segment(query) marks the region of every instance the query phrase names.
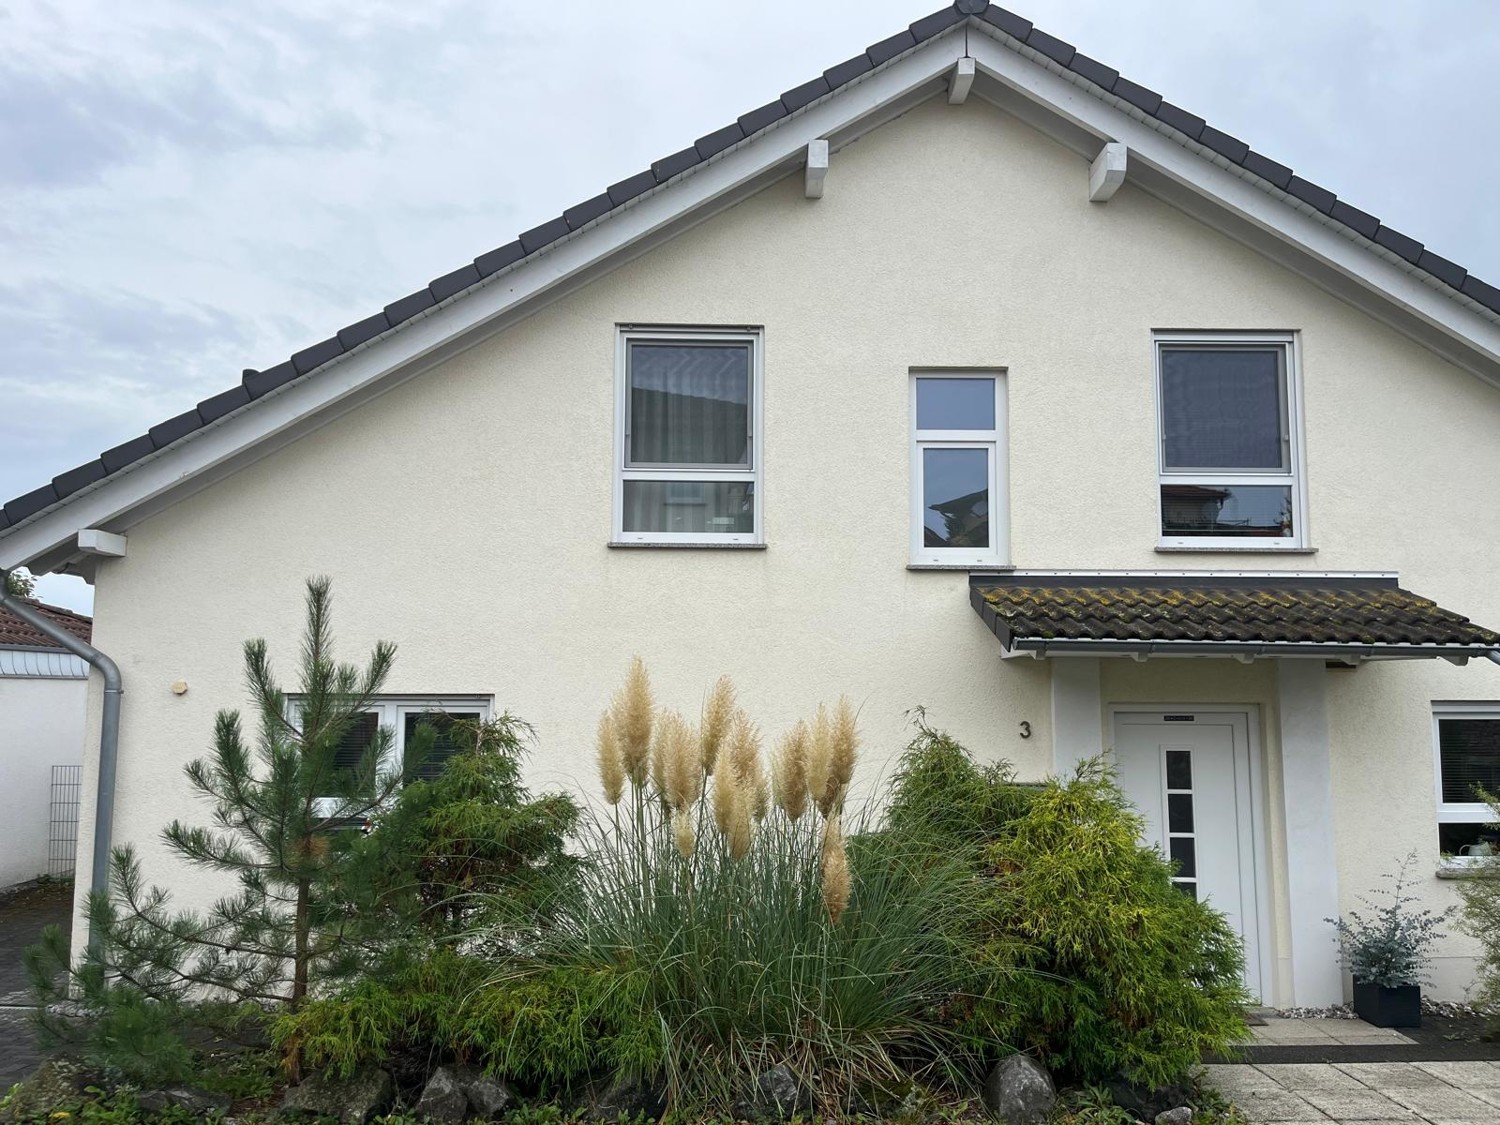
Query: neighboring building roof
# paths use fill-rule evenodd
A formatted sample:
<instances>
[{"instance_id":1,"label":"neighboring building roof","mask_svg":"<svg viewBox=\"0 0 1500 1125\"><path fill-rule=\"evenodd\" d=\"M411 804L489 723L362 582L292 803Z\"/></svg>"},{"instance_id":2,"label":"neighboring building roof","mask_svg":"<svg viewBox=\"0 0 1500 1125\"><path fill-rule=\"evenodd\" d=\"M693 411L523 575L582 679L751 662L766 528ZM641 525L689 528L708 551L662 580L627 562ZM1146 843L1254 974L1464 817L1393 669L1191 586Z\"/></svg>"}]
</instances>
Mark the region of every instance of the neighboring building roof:
<instances>
[{"instance_id":1,"label":"neighboring building roof","mask_svg":"<svg viewBox=\"0 0 1500 1125\"><path fill-rule=\"evenodd\" d=\"M1161 652L1204 649L1266 650L1266 655L1368 648L1371 655L1467 655L1500 650L1500 635L1401 587L1395 577L1288 574L1233 578L1209 573L1164 576L1046 575L975 576L971 589L971 603L1008 650L1036 652Z\"/></svg>"},{"instance_id":2,"label":"neighboring building roof","mask_svg":"<svg viewBox=\"0 0 1500 1125\"><path fill-rule=\"evenodd\" d=\"M0 607L0 648L50 649L64 651L57 643L31 625L4 609ZM92 625L91 618L60 607L50 605L30 599L25 599L28 604L50 620L83 641L90 641Z\"/></svg>"},{"instance_id":3,"label":"neighboring building roof","mask_svg":"<svg viewBox=\"0 0 1500 1125\"><path fill-rule=\"evenodd\" d=\"M1419 241L1394 229L1204 121L1003 8L977 0L957 0L954 4L923 18L816 77L601 192L365 318L265 370L246 369L241 383L54 478L50 483L6 502L0 512L0 533L153 454L175 444L271 392L314 371L524 261L874 71L882 68L966 20L1020 51L1061 68L1105 100L1129 106L1149 118L1159 130L1201 147L1210 160L1220 158L1285 194L1289 207L1307 206L1382 256L1394 255L1464 303L1500 318L1500 289L1471 276L1464 267L1427 251Z\"/></svg>"}]
</instances>

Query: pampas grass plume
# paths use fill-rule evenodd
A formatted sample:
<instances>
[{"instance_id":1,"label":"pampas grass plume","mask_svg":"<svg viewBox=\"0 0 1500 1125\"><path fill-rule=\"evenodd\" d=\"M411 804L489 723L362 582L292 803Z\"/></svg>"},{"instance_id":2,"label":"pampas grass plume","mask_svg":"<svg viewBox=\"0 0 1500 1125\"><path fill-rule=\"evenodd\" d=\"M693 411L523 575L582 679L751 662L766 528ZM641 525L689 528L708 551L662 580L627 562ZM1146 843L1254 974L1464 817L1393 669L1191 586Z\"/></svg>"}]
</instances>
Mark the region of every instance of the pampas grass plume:
<instances>
[{"instance_id":1,"label":"pampas grass plume","mask_svg":"<svg viewBox=\"0 0 1500 1125\"><path fill-rule=\"evenodd\" d=\"M837 924L848 906L851 894L851 875L839 815L835 814L825 821L821 857L822 881L822 900L831 922Z\"/></svg>"},{"instance_id":2,"label":"pampas grass plume","mask_svg":"<svg viewBox=\"0 0 1500 1125\"><path fill-rule=\"evenodd\" d=\"M832 724L825 705L820 704L813 721L809 740L806 772L808 793L821 810L830 777L832 746Z\"/></svg>"},{"instance_id":3,"label":"pampas grass plume","mask_svg":"<svg viewBox=\"0 0 1500 1125\"><path fill-rule=\"evenodd\" d=\"M642 660L637 656L632 661L625 685L616 696L613 704L614 718L625 769L632 784L638 788L646 782L652 736L654 703L648 674Z\"/></svg>"},{"instance_id":4,"label":"pampas grass plume","mask_svg":"<svg viewBox=\"0 0 1500 1125\"><path fill-rule=\"evenodd\" d=\"M661 792L669 807L680 813L698 801L702 794L704 778L697 733L679 713L668 711L659 716L655 752L661 759Z\"/></svg>"},{"instance_id":5,"label":"pampas grass plume","mask_svg":"<svg viewBox=\"0 0 1500 1125\"><path fill-rule=\"evenodd\" d=\"M672 813L672 826L675 844L679 852L684 859L691 859L696 846L696 836L692 817L687 810L677 810Z\"/></svg>"},{"instance_id":6,"label":"pampas grass plume","mask_svg":"<svg viewBox=\"0 0 1500 1125\"><path fill-rule=\"evenodd\" d=\"M840 697L830 725L828 763L828 772L819 806L825 817L840 808L851 780L858 752L858 737L855 712L847 697Z\"/></svg>"},{"instance_id":7,"label":"pampas grass plume","mask_svg":"<svg viewBox=\"0 0 1500 1125\"><path fill-rule=\"evenodd\" d=\"M736 693L729 676L721 676L713 686L705 703L701 723L701 746L702 766L705 773L712 774L720 746L730 731L736 711Z\"/></svg>"},{"instance_id":8,"label":"pampas grass plume","mask_svg":"<svg viewBox=\"0 0 1500 1125\"><path fill-rule=\"evenodd\" d=\"M772 760L773 786L777 803L792 821L797 821L806 810L808 799L807 784L809 729L805 720L799 720L793 728L781 736Z\"/></svg>"},{"instance_id":9,"label":"pampas grass plume","mask_svg":"<svg viewBox=\"0 0 1500 1125\"><path fill-rule=\"evenodd\" d=\"M598 726L597 746L599 773L606 801L611 805L617 805L622 796L626 778L624 763L613 715L609 710L600 715Z\"/></svg>"}]
</instances>

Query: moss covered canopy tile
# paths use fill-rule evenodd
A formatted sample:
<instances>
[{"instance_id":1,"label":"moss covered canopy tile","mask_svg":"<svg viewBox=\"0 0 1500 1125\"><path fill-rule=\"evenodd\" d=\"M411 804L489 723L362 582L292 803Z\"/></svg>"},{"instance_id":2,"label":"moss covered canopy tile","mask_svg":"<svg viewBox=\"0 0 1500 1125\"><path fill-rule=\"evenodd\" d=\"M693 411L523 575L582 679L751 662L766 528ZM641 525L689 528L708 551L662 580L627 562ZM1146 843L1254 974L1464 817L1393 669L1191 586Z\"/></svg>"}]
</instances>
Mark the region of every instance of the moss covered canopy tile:
<instances>
[{"instance_id":1,"label":"moss covered canopy tile","mask_svg":"<svg viewBox=\"0 0 1500 1125\"><path fill-rule=\"evenodd\" d=\"M1394 578L1311 579L1299 577L1251 579L1205 575L1177 579L1116 577L1016 577L974 579L972 602L1007 647L1037 647L1033 642L1063 641L1174 642L1348 646L1458 646L1473 648L1500 648L1500 635L1399 586Z\"/></svg>"}]
</instances>

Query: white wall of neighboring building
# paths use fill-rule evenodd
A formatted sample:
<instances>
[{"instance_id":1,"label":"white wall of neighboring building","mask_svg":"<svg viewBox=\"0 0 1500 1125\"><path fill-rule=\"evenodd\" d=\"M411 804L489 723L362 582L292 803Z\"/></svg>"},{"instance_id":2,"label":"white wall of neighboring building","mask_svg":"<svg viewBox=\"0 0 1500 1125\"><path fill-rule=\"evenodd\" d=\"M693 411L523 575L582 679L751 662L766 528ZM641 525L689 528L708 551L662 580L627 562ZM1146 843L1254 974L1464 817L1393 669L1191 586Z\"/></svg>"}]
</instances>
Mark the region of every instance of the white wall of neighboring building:
<instances>
[{"instance_id":1,"label":"white wall of neighboring building","mask_svg":"<svg viewBox=\"0 0 1500 1125\"><path fill-rule=\"evenodd\" d=\"M770 735L843 692L861 708L864 784L876 788L909 736L908 709L918 704L983 759L1010 759L1026 778L1052 769L1051 669L1046 661L1009 660L969 606L965 573L909 570L909 370L945 366L1005 369L1009 400L1010 537L1015 565L1038 568L1399 570L1406 585L1490 626L1500 623L1500 587L1479 577L1500 546L1500 392L1252 250L1126 183L1107 206L1087 202L1087 161L977 98L960 107L930 101L836 154L824 199L807 201L799 175L780 182L316 432L130 529L128 556L99 563L94 642L121 663L126 683L116 804L116 838L142 850L148 879L170 883L185 905L223 891L204 873L172 868L157 843L161 826L199 810L182 767L209 749L215 710L244 702L239 642L264 635L283 674L294 671L306 575L332 575L342 656L359 659L381 637L400 644L391 692L487 694L537 727L532 782L592 789L594 721L635 653L648 662L662 702L696 713L703 691L724 671ZM765 550L610 549L617 324L763 325ZM1317 554L1159 554L1153 329L1293 330L1300 335L1310 537ZM1437 866L1430 701L1500 698L1500 667L1417 662L1330 673L1329 712L1339 887L1346 908L1410 849ZM1246 703L1261 707L1271 805L1283 808L1272 671L1265 665L1188 661L1104 662L1100 702ZM1474 947L1454 938L1443 950L1442 992L1461 992ZM1286 896L1285 852L1271 817L1272 896ZM1272 926L1277 980L1288 980L1285 925ZM1452 904L1453 887L1431 878L1419 889L1430 905Z\"/></svg>"},{"instance_id":2,"label":"white wall of neighboring building","mask_svg":"<svg viewBox=\"0 0 1500 1125\"><path fill-rule=\"evenodd\" d=\"M5 664L23 667L22 660L0 663L0 891L49 872L49 823L53 766L78 765L83 761L88 685L82 677L82 662L71 656L45 654L56 668L76 669L76 678L45 677L37 675L7 675ZM26 668L39 662L26 660ZM0 656L22 655L11 651Z\"/></svg>"}]
</instances>

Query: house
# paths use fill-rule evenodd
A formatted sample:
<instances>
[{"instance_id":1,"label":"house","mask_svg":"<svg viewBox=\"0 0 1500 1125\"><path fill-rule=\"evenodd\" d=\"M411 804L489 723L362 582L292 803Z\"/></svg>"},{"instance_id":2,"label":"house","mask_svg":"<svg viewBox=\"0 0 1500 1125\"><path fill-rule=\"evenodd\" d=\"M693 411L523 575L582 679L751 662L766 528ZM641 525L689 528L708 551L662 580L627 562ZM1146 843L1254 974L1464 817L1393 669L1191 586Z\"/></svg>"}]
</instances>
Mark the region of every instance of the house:
<instances>
[{"instance_id":1,"label":"house","mask_svg":"<svg viewBox=\"0 0 1500 1125\"><path fill-rule=\"evenodd\" d=\"M299 637L303 577L333 576L339 641L353 658L384 637L401 645L388 696L373 717L403 736L422 709L522 715L538 729L532 781L592 788L594 721L635 653L647 660L661 698L691 708L722 671L770 732L844 692L860 704L864 784L875 792L909 735L914 704L974 751L1037 778L1110 748L1152 840L1180 863L1179 882L1227 912L1246 941L1248 987L1268 1004L1326 1004L1346 995L1327 922L1415 851L1426 905L1449 905L1465 861L1442 859L1492 831L1472 784L1500 781L1500 583L1500 289L1004 9L960 0L415 292L4 506L0 564L82 574L96 585L97 649L117 663L123 698L95 677L85 788L84 850L98 833L142 847L148 872L191 904L222 889L203 873L168 870L156 834L194 802L181 767L209 747L215 710L243 702L239 642L263 635L289 675ZM1475 945L1451 937L1434 968L1437 995L1460 997L1471 980Z\"/></svg>"},{"instance_id":2,"label":"house","mask_svg":"<svg viewBox=\"0 0 1500 1125\"><path fill-rule=\"evenodd\" d=\"M88 694L88 665L51 638L6 609L0 607L0 891L46 876L69 876L73 870ZM91 619L65 609L28 600L29 609L78 639L89 640Z\"/></svg>"}]
</instances>

